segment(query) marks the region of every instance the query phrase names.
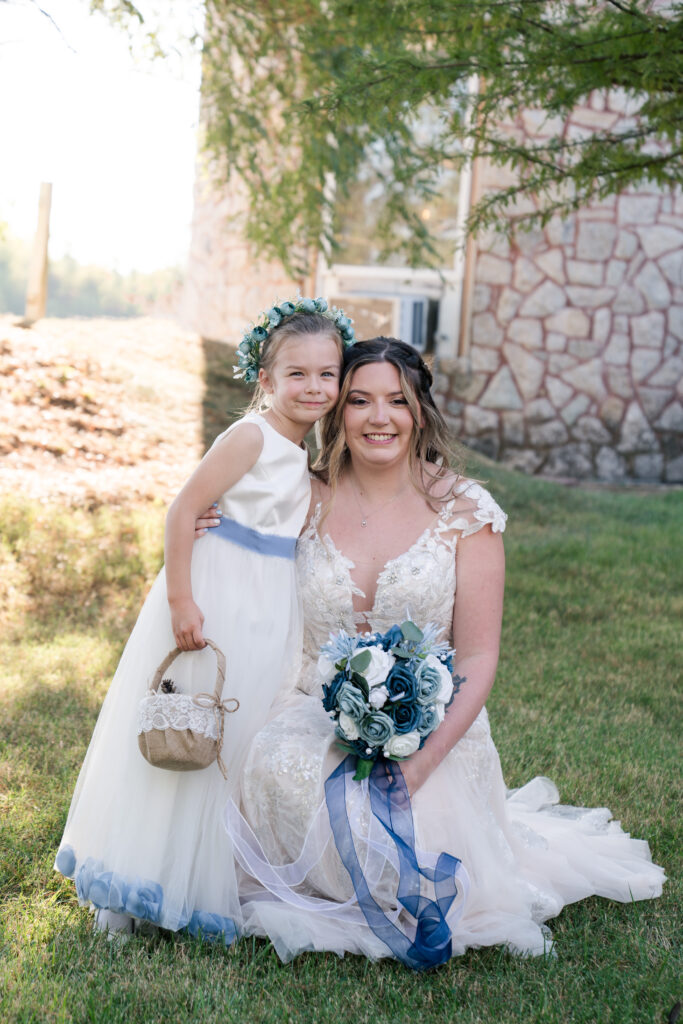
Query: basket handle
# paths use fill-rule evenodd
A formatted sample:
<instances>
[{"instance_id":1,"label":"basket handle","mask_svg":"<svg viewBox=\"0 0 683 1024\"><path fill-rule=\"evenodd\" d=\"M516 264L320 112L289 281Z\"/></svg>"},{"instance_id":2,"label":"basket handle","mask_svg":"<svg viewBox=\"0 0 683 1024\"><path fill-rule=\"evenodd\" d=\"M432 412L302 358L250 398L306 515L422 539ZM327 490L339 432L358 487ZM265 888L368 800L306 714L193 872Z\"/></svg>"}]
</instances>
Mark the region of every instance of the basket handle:
<instances>
[{"instance_id":1,"label":"basket handle","mask_svg":"<svg viewBox=\"0 0 683 1024\"><path fill-rule=\"evenodd\" d=\"M205 638L206 645L212 648L216 656L217 670L215 685L215 693L216 699L220 702L223 687L225 680L226 661L225 656L220 648L210 638ZM167 670L176 658L183 653L193 653L191 652L184 652L180 648L176 647L167 655L157 669L150 685L151 691L158 691L159 686L164 675Z\"/></svg>"}]
</instances>

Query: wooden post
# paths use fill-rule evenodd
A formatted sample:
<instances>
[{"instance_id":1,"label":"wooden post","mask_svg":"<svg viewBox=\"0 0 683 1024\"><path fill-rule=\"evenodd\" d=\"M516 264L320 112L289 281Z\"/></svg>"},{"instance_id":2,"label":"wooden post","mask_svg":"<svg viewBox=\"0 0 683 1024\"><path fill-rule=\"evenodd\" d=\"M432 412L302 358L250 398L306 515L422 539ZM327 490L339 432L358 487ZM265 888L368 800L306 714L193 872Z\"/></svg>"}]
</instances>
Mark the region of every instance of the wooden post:
<instances>
[{"instance_id":1,"label":"wooden post","mask_svg":"<svg viewBox=\"0 0 683 1024\"><path fill-rule=\"evenodd\" d=\"M47 279L49 224L52 189L52 183L41 183L37 226L30 263L26 299L24 323L28 325L45 316L47 293Z\"/></svg>"},{"instance_id":2,"label":"wooden post","mask_svg":"<svg viewBox=\"0 0 683 1024\"><path fill-rule=\"evenodd\" d=\"M462 296L458 346L458 357L464 358L469 355L471 340L472 303L475 280L475 270L478 248L476 240L470 233L466 243L464 276L462 288ZM470 197L469 210L477 203L480 197L480 164L481 158L474 158L472 164Z\"/></svg>"}]
</instances>

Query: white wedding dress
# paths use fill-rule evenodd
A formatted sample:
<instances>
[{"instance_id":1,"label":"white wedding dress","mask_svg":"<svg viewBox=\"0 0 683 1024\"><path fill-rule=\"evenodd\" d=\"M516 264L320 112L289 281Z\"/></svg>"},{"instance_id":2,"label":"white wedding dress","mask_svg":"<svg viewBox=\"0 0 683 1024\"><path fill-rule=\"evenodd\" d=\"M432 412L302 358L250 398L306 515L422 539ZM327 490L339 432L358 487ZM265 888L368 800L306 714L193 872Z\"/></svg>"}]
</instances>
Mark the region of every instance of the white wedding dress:
<instances>
[{"instance_id":1,"label":"white wedding dress","mask_svg":"<svg viewBox=\"0 0 683 1024\"><path fill-rule=\"evenodd\" d=\"M346 755L334 743L332 722L323 709L316 660L331 631L355 632L365 624L381 632L409 617L419 624L432 622L444 628L442 638L450 640L459 546L488 523L494 532L504 530L506 516L480 484L463 481L457 497L444 507L436 522L404 553L387 563L379 575L374 607L370 613L354 613L353 563L327 538L318 536L316 515L298 542L297 567L304 609L304 668L296 689L282 698L279 710L255 738L242 776L242 813L231 803L225 817L242 868L241 897L244 932L269 937L283 961L304 950L354 951L374 959L393 954L369 926L354 899L354 890L332 840L323 787L326 779ZM661 893L664 871L652 863L647 843L627 836L606 808L587 809L559 805L555 784L539 776L517 791L506 790L486 708L412 799L416 844L423 858L445 851L460 859L469 877L469 892L464 878L447 919L452 933L452 956L472 947L501 944L520 954L539 954L550 949L550 933L543 923L569 903L595 894L621 901L655 897ZM397 872L390 846L372 826L366 784L358 784L350 799L352 827L363 854L374 897L391 919L410 933L411 922L396 903Z\"/></svg>"},{"instance_id":2,"label":"white wedding dress","mask_svg":"<svg viewBox=\"0 0 683 1024\"><path fill-rule=\"evenodd\" d=\"M215 762L201 771L171 771L149 765L138 748L138 732L151 726L183 729L189 722L170 707L164 715L139 710L158 665L174 647L164 568L158 575L131 634L105 700L77 782L55 867L74 881L80 902L109 912L148 921L171 930L188 929L192 934L221 935L228 944L242 931L239 894L230 843L222 825L222 810L230 794L236 791L249 742L268 719L269 708L290 671L296 679L301 647L301 615L294 558L296 538L304 524L310 500L308 452L279 433L259 414L248 414L243 421L256 424L263 434L263 447L256 464L217 500L223 515L220 526L195 543L191 567L193 596L204 614L204 632L223 650L228 664L222 698L238 698L239 710L226 716L223 751L227 780ZM187 695L213 691L216 672L214 653L208 649L181 655L170 671L179 692ZM190 721L190 725L205 733L205 724Z\"/></svg>"}]
</instances>

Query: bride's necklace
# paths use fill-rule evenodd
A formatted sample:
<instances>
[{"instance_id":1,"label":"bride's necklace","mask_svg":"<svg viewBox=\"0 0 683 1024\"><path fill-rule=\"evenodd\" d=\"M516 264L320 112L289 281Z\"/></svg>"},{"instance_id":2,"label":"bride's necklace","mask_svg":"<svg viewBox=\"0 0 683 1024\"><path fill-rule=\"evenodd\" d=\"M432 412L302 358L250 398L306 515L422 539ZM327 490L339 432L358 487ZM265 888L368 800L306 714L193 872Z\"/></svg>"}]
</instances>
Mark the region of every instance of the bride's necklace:
<instances>
[{"instance_id":1,"label":"bride's necklace","mask_svg":"<svg viewBox=\"0 0 683 1024\"><path fill-rule=\"evenodd\" d=\"M361 515L361 527L367 527L367 519L386 508L403 494L408 486L407 482L404 486L389 499L378 507L366 513L363 510L358 492L354 483L350 480L352 490Z\"/></svg>"}]
</instances>

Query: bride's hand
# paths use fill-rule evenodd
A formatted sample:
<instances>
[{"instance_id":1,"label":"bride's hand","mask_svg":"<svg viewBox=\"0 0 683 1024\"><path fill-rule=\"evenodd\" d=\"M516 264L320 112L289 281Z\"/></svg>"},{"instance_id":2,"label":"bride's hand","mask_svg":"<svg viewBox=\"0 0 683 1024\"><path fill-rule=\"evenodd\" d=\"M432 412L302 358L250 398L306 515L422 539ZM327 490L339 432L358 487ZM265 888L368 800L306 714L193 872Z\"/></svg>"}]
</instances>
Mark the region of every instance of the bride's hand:
<instances>
[{"instance_id":1,"label":"bride's hand","mask_svg":"<svg viewBox=\"0 0 683 1024\"><path fill-rule=\"evenodd\" d=\"M198 538L206 534L207 530L220 525L220 517L222 514L218 508L217 504L214 503L197 517L195 521L195 538Z\"/></svg>"},{"instance_id":2,"label":"bride's hand","mask_svg":"<svg viewBox=\"0 0 683 1024\"><path fill-rule=\"evenodd\" d=\"M400 768L410 796L412 798L417 790L421 787L431 773L431 769L428 765L424 756L422 756L422 751L418 751L405 760L400 762Z\"/></svg>"}]
</instances>

